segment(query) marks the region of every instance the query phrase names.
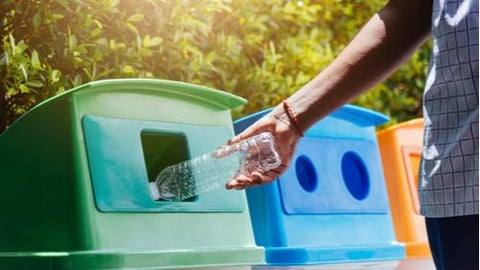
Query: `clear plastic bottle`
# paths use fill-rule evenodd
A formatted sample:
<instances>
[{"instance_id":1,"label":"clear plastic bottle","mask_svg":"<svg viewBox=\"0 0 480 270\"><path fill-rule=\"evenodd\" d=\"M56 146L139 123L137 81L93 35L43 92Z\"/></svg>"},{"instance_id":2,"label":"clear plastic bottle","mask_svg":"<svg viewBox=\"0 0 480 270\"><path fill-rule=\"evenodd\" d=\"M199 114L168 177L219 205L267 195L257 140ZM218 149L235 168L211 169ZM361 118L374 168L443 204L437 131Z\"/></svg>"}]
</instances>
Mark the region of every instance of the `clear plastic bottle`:
<instances>
[{"instance_id":1,"label":"clear plastic bottle","mask_svg":"<svg viewBox=\"0 0 480 270\"><path fill-rule=\"evenodd\" d=\"M162 170L157 176L155 182L151 183L150 187L152 195L155 200L180 201L214 189L224 185L228 181L234 178L235 175L240 174L250 175L253 171L265 172L275 168L281 164L281 160L275 148L274 139L273 135L268 132L264 132L235 144L223 146L214 151L192 159L169 166Z\"/></svg>"}]
</instances>

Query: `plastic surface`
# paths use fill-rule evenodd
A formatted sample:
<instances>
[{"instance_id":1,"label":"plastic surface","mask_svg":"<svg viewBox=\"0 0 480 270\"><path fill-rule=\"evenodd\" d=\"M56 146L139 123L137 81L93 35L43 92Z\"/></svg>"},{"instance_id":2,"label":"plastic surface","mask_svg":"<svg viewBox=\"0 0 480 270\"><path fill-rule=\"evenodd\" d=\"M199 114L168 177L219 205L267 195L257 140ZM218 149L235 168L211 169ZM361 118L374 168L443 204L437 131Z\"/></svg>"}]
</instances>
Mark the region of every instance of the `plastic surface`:
<instances>
[{"instance_id":1,"label":"plastic surface","mask_svg":"<svg viewBox=\"0 0 480 270\"><path fill-rule=\"evenodd\" d=\"M219 140L208 141L204 138L230 138L230 131L220 126L213 126L189 124L180 124L158 121L144 121L103 117L86 115L82 119L90 171L94 189L95 202L99 210L106 212L136 212L140 211L157 212L239 212L245 210L245 204L242 196L233 196L228 191L221 189L191 199L189 203L175 203L158 202L152 199L147 185L148 181L153 182L157 173L163 168L177 161L189 159L190 153L195 153L209 149L215 149ZM182 137L183 141L168 145L167 140L173 140ZM153 153L148 155L147 150ZM146 166L151 168L146 170ZM145 133L149 134L148 138Z\"/></svg>"},{"instance_id":2,"label":"plastic surface","mask_svg":"<svg viewBox=\"0 0 480 270\"><path fill-rule=\"evenodd\" d=\"M21 117L0 136L0 212L0 269L160 269L164 268L262 264L264 257L263 249L255 245L244 192L213 191L186 202L154 202L148 193L149 183L162 168L197 155L209 152L233 136L233 130L230 109L245 103L244 99L214 89L171 81L134 79L123 79L94 82L84 85L43 102Z\"/></svg>"},{"instance_id":3,"label":"plastic surface","mask_svg":"<svg viewBox=\"0 0 480 270\"><path fill-rule=\"evenodd\" d=\"M366 261L401 259L405 257L405 247L396 241L394 232L376 137L375 126L388 120L386 116L355 106L347 105L334 112L310 128L300 140L289 168L279 179L265 186L247 189L248 202L257 245L265 246L267 263L271 265L305 265L323 263ZM266 110L235 121L235 130L237 134L269 112Z\"/></svg>"},{"instance_id":4,"label":"plastic surface","mask_svg":"<svg viewBox=\"0 0 480 270\"><path fill-rule=\"evenodd\" d=\"M396 234L398 241L405 243L407 256L413 258L422 258L431 257L425 225L424 217L419 214L418 189L418 172L420 161L422 148L423 126L423 119L416 119L407 121L377 132L377 134L387 186L389 193L389 197Z\"/></svg>"}]
</instances>

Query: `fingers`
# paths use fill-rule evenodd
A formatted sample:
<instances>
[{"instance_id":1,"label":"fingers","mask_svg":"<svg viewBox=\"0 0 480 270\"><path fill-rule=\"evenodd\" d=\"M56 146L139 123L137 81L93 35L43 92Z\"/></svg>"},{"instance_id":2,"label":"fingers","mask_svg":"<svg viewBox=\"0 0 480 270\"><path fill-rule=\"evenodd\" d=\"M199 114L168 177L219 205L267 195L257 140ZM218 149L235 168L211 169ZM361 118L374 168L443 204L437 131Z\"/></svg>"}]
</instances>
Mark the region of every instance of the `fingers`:
<instances>
[{"instance_id":1,"label":"fingers","mask_svg":"<svg viewBox=\"0 0 480 270\"><path fill-rule=\"evenodd\" d=\"M239 175L233 180L232 180L226 184L226 188L229 189L236 189L241 190L246 188L247 187L251 187L262 184L263 183L265 179L263 175L257 172L253 172L250 176L243 175Z\"/></svg>"},{"instance_id":2,"label":"fingers","mask_svg":"<svg viewBox=\"0 0 480 270\"><path fill-rule=\"evenodd\" d=\"M231 189L243 190L243 189L257 186L262 185L269 183L278 178L281 174L285 167L281 165L282 166L278 168L265 173L253 172L249 176L243 175L238 175L232 180L227 183L225 187L230 190Z\"/></svg>"},{"instance_id":3,"label":"fingers","mask_svg":"<svg viewBox=\"0 0 480 270\"><path fill-rule=\"evenodd\" d=\"M227 141L227 144L233 144L241 141L251 137L262 132L266 130L252 130L254 131L249 130L245 130L245 131L241 133Z\"/></svg>"},{"instance_id":4,"label":"fingers","mask_svg":"<svg viewBox=\"0 0 480 270\"><path fill-rule=\"evenodd\" d=\"M228 144L233 144L263 132L269 132L274 133L275 130L275 126L268 115L266 115L255 122L255 124L249 127L243 131L239 134L230 139L227 143Z\"/></svg>"}]
</instances>

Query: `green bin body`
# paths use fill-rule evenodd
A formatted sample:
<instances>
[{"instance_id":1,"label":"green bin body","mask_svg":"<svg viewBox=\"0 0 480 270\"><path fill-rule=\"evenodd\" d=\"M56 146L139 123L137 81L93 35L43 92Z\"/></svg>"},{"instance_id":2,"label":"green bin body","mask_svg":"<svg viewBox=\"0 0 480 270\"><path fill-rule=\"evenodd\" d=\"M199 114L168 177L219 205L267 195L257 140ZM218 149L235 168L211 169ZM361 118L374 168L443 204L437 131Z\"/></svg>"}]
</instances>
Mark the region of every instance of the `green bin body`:
<instances>
[{"instance_id":1,"label":"green bin body","mask_svg":"<svg viewBox=\"0 0 480 270\"><path fill-rule=\"evenodd\" d=\"M260 264L264 262L264 251L254 243L245 193L221 188L181 202L156 201L151 198L149 184L160 170L167 166L213 150L234 135L230 110L245 103L243 99L230 94L202 86L172 81L136 79L120 79L90 82L41 103L12 124L0 137L0 269L147 269Z\"/></svg>"}]
</instances>

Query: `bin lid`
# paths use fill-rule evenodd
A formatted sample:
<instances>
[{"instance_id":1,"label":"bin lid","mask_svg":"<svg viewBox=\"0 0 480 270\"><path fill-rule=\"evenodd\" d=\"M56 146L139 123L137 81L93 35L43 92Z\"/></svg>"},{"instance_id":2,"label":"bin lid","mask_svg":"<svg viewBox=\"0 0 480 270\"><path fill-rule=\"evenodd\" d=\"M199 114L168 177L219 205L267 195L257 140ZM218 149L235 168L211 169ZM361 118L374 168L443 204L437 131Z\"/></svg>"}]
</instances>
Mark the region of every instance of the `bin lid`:
<instances>
[{"instance_id":1,"label":"bin lid","mask_svg":"<svg viewBox=\"0 0 480 270\"><path fill-rule=\"evenodd\" d=\"M13 125L25 118L35 111L46 104L51 103L74 96L76 93L99 92L132 91L152 91L172 96L178 99L190 100L194 100L202 104L209 105L220 110L230 110L247 103L246 99L227 92L200 85L185 82L157 79L125 78L123 79L110 79L94 81L86 83L49 98L39 103L21 116L15 122L0 135L1 136L7 133Z\"/></svg>"},{"instance_id":2,"label":"bin lid","mask_svg":"<svg viewBox=\"0 0 480 270\"><path fill-rule=\"evenodd\" d=\"M330 117L339 119L347 121L359 127L367 127L374 126L385 123L389 121L389 117L381 113L368 109L353 105L347 104L334 111L326 117ZM272 110L271 108L249 115L235 121L235 133L237 134L241 132Z\"/></svg>"},{"instance_id":3,"label":"bin lid","mask_svg":"<svg viewBox=\"0 0 480 270\"><path fill-rule=\"evenodd\" d=\"M205 103L214 104L223 109L232 109L247 103L246 99L227 92L200 85L185 82L159 79L145 79L130 78L126 79L112 79L93 81L74 88L60 95L71 93L82 90L91 89L96 91L103 90L113 90L132 89L132 88L140 90L153 90L176 95L181 99L185 98L198 100Z\"/></svg>"},{"instance_id":4,"label":"bin lid","mask_svg":"<svg viewBox=\"0 0 480 270\"><path fill-rule=\"evenodd\" d=\"M365 127L374 126L388 122L390 119L389 117L379 112L353 105L345 105L330 114L331 117L342 119L350 122L360 127Z\"/></svg>"},{"instance_id":5,"label":"bin lid","mask_svg":"<svg viewBox=\"0 0 480 270\"><path fill-rule=\"evenodd\" d=\"M414 129L418 130L423 131L424 122L424 118L417 118L406 121L405 121L378 131L378 135L383 136L383 134L387 134L398 130L407 129Z\"/></svg>"}]
</instances>

